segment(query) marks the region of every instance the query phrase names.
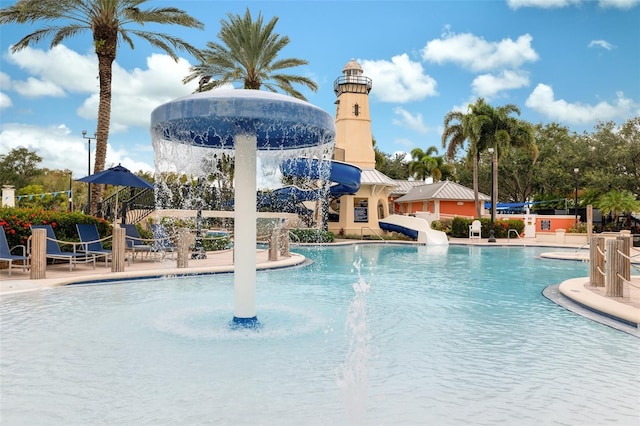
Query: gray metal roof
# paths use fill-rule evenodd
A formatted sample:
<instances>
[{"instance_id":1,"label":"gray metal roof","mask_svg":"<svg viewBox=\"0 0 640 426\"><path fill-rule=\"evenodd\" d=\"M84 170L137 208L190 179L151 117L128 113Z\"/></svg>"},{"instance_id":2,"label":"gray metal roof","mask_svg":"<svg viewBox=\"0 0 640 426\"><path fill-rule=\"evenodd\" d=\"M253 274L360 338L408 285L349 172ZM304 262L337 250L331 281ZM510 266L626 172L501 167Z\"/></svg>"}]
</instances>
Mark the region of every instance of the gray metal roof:
<instances>
[{"instance_id":1,"label":"gray metal roof","mask_svg":"<svg viewBox=\"0 0 640 426\"><path fill-rule=\"evenodd\" d=\"M361 178L361 184L392 186L392 187L396 186L396 181L395 181L384 174L374 169L362 169Z\"/></svg>"},{"instance_id":2,"label":"gray metal roof","mask_svg":"<svg viewBox=\"0 0 640 426\"><path fill-rule=\"evenodd\" d=\"M396 186L392 191L392 194L401 195L407 194L413 187L418 186L425 185L425 181L419 181L399 180L395 180Z\"/></svg>"},{"instance_id":3,"label":"gray metal roof","mask_svg":"<svg viewBox=\"0 0 640 426\"><path fill-rule=\"evenodd\" d=\"M464 186L451 181L441 181L436 183L420 185L414 187L405 195L395 200L397 202L407 202L433 200L473 200L475 199L473 190ZM479 192L479 199L482 201L489 201L491 197Z\"/></svg>"}]
</instances>

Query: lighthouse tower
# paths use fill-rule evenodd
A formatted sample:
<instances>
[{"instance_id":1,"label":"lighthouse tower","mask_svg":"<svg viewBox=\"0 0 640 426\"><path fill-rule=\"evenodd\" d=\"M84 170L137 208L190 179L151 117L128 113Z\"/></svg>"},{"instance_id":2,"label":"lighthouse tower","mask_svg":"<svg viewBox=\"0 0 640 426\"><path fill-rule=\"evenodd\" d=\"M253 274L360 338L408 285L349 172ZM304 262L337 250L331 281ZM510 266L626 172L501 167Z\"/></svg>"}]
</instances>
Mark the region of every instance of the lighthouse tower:
<instances>
[{"instance_id":1,"label":"lighthouse tower","mask_svg":"<svg viewBox=\"0 0 640 426\"><path fill-rule=\"evenodd\" d=\"M375 156L372 144L371 122L368 95L372 88L372 80L364 76L362 68L359 63L352 59L345 65L342 76L336 79L334 83L334 91L337 97L336 106L336 145L334 153L334 159L356 165L362 169L375 169Z\"/></svg>"},{"instance_id":2,"label":"lighthouse tower","mask_svg":"<svg viewBox=\"0 0 640 426\"><path fill-rule=\"evenodd\" d=\"M337 78L334 83L334 91L337 97L335 126L336 130L336 142L333 159L357 166L362 170L360 188L356 194L344 195L330 202L328 229L338 235L343 234L368 235L381 233L378 220L389 215L388 198L392 188L396 186L396 182L375 169L375 157L371 127L371 121L368 96L372 88L372 80L364 76L361 65L353 59L345 65L342 76Z\"/></svg>"}]
</instances>

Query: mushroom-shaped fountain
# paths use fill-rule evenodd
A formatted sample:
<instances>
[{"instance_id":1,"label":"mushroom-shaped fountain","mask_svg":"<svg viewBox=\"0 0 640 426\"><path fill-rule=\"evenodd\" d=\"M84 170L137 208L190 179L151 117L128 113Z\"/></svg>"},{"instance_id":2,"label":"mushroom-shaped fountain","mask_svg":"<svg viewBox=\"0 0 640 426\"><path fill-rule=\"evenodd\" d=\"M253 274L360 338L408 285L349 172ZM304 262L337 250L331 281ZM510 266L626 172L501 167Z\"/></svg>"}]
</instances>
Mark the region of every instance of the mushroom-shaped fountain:
<instances>
[{"instance_id":1,"label":"mushroom-shaped fountain","mask_svg":"<svg viewBox=\"0 0 640 426\"><path fill-rule=\"evenodd\" d=\"M189 95L166 103L156 108L151 114L151 132L154 143L171 143L184 144L196 147L226 150L235 154L234 251L234 316L231 324L236 327L250 328L259 326L256 311L256 189L256 163L258 150L273 151L291 151L299 153L301 149L333 146L335 138L335 124L332 116L314 105L285 95L255 90L216 90Z\"/></svg>"}]
</instances>

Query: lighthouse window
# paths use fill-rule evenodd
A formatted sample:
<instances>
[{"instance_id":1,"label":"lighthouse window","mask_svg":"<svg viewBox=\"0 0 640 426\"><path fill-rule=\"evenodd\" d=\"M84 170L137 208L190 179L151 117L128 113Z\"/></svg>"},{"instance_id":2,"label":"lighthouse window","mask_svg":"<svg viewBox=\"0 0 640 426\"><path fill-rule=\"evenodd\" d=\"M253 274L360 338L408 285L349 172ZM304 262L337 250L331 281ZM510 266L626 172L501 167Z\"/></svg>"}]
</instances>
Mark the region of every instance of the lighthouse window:
<instances>
[{"instance_id":1,"label":"lighthouse window","mask_svg":"<svg viewBox=\"0 0 640 426\"><path fill-rule=\"evenodd\" d=\"M355 116L359 116L359 105L356 103L354 106L354 114Z\"/></svg>"}]
</instances>

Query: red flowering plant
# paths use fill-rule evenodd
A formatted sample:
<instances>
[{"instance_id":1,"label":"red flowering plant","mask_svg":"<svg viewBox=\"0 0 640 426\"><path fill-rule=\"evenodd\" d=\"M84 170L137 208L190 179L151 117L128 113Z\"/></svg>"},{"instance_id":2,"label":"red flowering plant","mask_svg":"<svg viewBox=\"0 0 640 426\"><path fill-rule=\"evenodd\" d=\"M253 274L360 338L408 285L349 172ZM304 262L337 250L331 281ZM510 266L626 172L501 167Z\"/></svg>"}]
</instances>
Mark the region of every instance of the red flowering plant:
<instances>
[{"instance_id":1,"label":"red flowering plant","mask_svg":"<svg viewBox=\"0 0 640 426\"><path fill-rule=\"evenodd\" d=\"M45 210L41 208L24 208L0 207L0 225L4 228L10 248L19 245L27 245L28 238L31 236L31 225L50 224L54 230L57 239L64 241L79 241L76 228L76 224L87 223L96 223L101 237L103 237L111 234L111 224L106 220L78 212L68 212Z\"/></svg>"}]
</instances>

